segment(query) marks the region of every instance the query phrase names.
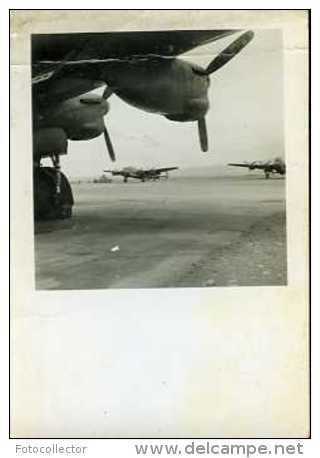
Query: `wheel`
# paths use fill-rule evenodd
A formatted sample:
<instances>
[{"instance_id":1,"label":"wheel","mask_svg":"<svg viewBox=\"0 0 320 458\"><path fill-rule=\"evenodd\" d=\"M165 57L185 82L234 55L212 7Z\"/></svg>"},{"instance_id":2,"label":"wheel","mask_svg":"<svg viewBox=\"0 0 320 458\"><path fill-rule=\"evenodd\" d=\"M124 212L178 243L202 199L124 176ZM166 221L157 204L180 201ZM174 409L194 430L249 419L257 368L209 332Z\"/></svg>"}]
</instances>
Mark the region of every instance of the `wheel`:
<instances>
[{"instance_id":1,"label":"wheel","mask_svg":"<svg viewBox=\"0 0 320 458\"><path fill-rule=\"evenodd\" d=\"M268 179L270 178L270 173L269 172L265 172L265 178Z\"/></svg>"},{"instance_id":2,"label":"wheel","mask_svg":"<svg viewBox=\"0 0 320 458\"><path fill-rule=\"evenodd\" d=\"M60 195L56 195L56 186L55 188L56 173L54 169L50 167L36 167L34 170L34 215L36 220L46 220L70 218L72 215L72 207L74 202L71 187L69 182L65 175L61 173L61 190Z\"/></svg>"}]
</instances>

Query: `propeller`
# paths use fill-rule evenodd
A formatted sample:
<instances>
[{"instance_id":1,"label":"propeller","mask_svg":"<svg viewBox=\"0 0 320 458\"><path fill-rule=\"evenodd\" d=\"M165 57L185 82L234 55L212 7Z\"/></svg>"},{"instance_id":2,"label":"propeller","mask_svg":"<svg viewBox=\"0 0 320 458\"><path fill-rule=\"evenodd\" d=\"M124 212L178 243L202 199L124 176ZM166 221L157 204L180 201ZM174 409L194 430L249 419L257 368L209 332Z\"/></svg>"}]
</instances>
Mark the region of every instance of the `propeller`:
<instances>
[{"instance_id":1,"label":"propeller","mask_svg":"<svg viewBox=\"0 0 320 458\"><path fill-rule=\"evenodd\" d=\"M106 100L113 94L113 90L108 86L107 85L102 95L102 98Z\"/></svg>"},{"instance_id":2,"label":"propeller","mask_svg":"<svg viewBox=\"0 0 320 458\"><path fill-rule=\"evenodd\" d=\"M84 104L101 105L103 101L105 101L112 95L113 91L107 86L104 91L102 95L102 98L101 96L97 96L93 94L88 94L80 99L80 102ZM116 159L115 154L111 140L106 126L104 122L104 127L103 132L106 145L111 161L115 161ZM108 102L106 102L106 106L109 107ZM107 107L104 113L105 115L108 109L107 110Z\"/></svg>"},{"instance_id":3,"label":"propeller","mask_svg":"<svg viewBox=\"0 0 320 458\"><path fill-rule=\"evenodd\" d=\"M200 75L203 75L207 77L222 67L234 57L252 40L254 36L254 32L248 30L235 40L216 57L209 64L206 69L204 69L197 67L193 68L194 72ZM208 138L205 118L203 117L198 120L198 129L201 148L203 152L208 152Z\"/></svg>"},{"instance_id":4,"label":"propeller","mask_svg":"<svg viewBox=\"0 0 320 458\"><path fill-rule=\"evenodd\" d=\"M202 151L205 152L209 151L208 150L208 140L206 124L205 118L203 117L198 120L198 129L200 142Z\"/></svg>"},{"instance_id":5,"label":"propeller","mask_svg":"<svg viewBox=\"0 0 320 458\"><path fill-rule=\"evenodd\" d=\"M104 132L104 137L107 148L111 161L115 162L116 159L115 154L111 140L106 126L104 124L104 129L103 134Z\"/></svg>"},{"instance_id":6,"label":"propeller","mask_svg":"<svg viewBox=\"0 0 320 458\"><path fill-rule=\"evenodd\" d=\"M223 66L236 55L253 39L254 35L254 31L248 31L244 33L234 41L226 48L215 58L213 59L205 70L205 74L208 75L212 74Z\"/></svg>"},{"instance_id":7,"label":"propeller","mask_svg":"<svg viewBox=\"0 0 320 458\"><path fill-rule=\"evenodd\" d=\"M105 124L104 125L104 129L103 134L104 132L104 137L107 148L111 161L114 162L116 161L115 153L113 147L107 128ZM108 86L107 85L102 95L103 100L107 100L113 93L112 89Z\"/></svg>"}]
</instances>

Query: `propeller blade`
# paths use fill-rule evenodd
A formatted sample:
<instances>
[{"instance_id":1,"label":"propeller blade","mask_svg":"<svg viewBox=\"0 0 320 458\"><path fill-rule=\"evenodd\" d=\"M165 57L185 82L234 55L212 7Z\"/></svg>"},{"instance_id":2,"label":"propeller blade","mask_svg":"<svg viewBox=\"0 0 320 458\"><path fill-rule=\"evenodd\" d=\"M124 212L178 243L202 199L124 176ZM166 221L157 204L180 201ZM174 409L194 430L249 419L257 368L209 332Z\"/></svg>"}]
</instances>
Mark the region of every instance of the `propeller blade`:
<instances>
[{"instance_id":1,"label":"propeller blade","mask_svg":"<svg viewBox=\"0 0 320 458\"><path fill-rule=\"evenodd\" d=\"M113 90L108 86L107 85L102 95L103 99L107 100L113 93Z\"/></svg>"},{"instance_id":2,"label":"propeller blade","mask_svg":"<svg viewBox=\"0 0 320 458\"><path fill-rule=\"evenodd\" d=\"M104 126L104 137L107 148L111 161L113 161L114 162L116 160L114 151L112 143L108 132L106 126Z\"/></svg>"},{"instance_id":3,"label":"propeller blade","mask_svg":"<svg viewBox=\"0 0 320 458\"><path fill-rule=\"evenodd\" d=\"M200 142L201 148L203 152L207 152L208 150L208 140L206 124L205 118L202 118L198 120L198 129Z\"/></svg>"},{"instance_id":4,"label":"propeller blade","mask_svg":"<svg viewBox=\"0 0 320 458\"><path fill-rule=\"evenodd\" d=\"M254 36L254 32L248 31L244 33L237 39L226 48L215 58L213 60L208 66L205 71L207 75L209 75L221 68L223 66L236 55L251 41Z\"/></svg>"}]
</instances>

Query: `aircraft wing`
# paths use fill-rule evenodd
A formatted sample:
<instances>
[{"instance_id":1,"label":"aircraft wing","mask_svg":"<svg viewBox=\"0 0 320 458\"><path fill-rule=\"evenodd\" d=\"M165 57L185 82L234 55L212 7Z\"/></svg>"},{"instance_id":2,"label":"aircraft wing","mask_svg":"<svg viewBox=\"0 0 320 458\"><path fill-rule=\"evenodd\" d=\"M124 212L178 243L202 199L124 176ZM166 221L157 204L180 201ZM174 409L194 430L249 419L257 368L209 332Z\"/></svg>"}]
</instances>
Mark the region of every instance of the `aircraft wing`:
<instances>
[{"instance_id":1,"label":"aircraft wing","mask_svg":"<svg viewBox=\"0 0 320 458\"><path fill-rule=\"evenodd\" d=\"M168 168L164 168L152 169L152 173L153 172L159 173L166 172L178 169L180 167L166 167Z\"/></svg>"},{"instance_id":2,"label":"aircraft wing","mask_svg":"<svg viewBox=\"0 0 320 458\"><path fill-rule=\"evenodd\" d=\"M244 167L248 168L249 166L250 168L250 164L242 163L228 163L228 166Z\"/></svg>"},{"instance_id":3,"label":"aircraft wing","mask_svg":"<svg viewBox=\"0 0 320 458\"><path fill-rule=\"evenodd\" d=\"M168 57L174 57L186 52L194 48L217 40L238 32L240 30L234 29L232 30L194 30L147 32L124 32L102 33L79 33L57 34L36 34L32 35L32 62L35 64L46 63L54 63L58 64L69 55L71 61L77 60L77 54L82 60L103 59L112 58L121 59L134 56L157 55Z\"/></svg>"},{"instance_id":4,"label":"aircraft wing","mask_svg":"<svg viewBox=\"0 0 320 458\"><path fill-rule=\"evenodd\" d=\"M35 94L41 89L41 94L48 93L48 101L54 97L51 93L55 92L55 84L57 77L66 76L75 76L92 80L97 80L97 87L102 84L99 77L95 77L99 73L98 69L107 62L116 59L131 59L135 57L154 56L175 57L194 48L226 37L240 31L236 29L232 30L203 30L199 31L193 30L146 32L83 33L53 34L32 34L32 81ZM88 92L88 86L84 85L79 94ZM60 100L70 97L66 90L62 97L60 93Z\"/></svg>"}]
</instances>

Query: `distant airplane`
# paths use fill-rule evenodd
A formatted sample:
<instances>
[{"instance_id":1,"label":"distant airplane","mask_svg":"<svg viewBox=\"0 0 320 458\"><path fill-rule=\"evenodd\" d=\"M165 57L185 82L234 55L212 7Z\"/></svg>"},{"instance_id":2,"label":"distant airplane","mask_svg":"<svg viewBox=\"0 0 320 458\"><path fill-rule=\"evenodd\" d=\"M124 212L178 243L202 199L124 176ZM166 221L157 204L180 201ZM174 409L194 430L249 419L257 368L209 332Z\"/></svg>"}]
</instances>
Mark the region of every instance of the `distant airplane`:
<instances>
[{"instance_id":1,"label":"distant airplane","mask_svg":"<svg viewBox=\"0 0 320 458\"><path fill-rule=\"evenodd\" d=\"M100 178L95 178L93 181L93 183L98 184L103 184L110 183L113 181L105 175L104 174L99 177Z\"/></svg>"},{"instance_id":2,"label":"distant airplane","mask_svg":"<svg viewBox=\"0 0 320 458\"><path fill-rule=\"evenodd\" d=\"M133 167L126 167L121 170L104 170L104 172L108 172L115 176L119 175L124 177L124 183L128 182L128 178L132 178L141 180L143 182L149 180L155 181L163 177L168 178L168 172L173 170L177 170L179 167L172 167L162 168L154 169L156 168L146 169L141 169Z\"/></svg>"},{"instance_id":3,"label":"distant airplane","mask_svg":"<svg viewBox=\"0 0 320 458\"><path fill-rule=\"evenodd\" d=\"M258 161L239 163L229 163L228 166L245 167L251 170L258 169L263 170L265 174L265 178L268 179L271 173L277 173L281 175L286 175L286 166L284 161L280 158L274 158L276 159L265 161Z\"/></svg>"}]
</instances>

